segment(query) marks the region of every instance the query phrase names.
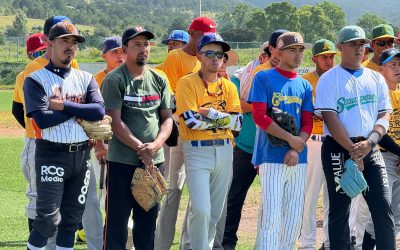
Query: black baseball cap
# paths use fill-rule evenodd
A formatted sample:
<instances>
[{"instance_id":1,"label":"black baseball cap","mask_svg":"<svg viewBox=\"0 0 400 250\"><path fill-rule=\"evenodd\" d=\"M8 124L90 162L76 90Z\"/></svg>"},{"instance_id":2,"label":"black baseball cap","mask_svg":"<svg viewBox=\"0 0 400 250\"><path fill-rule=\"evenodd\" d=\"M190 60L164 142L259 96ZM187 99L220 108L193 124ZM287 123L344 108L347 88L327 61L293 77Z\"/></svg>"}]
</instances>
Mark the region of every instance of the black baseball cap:
<instances>
[{"instance_id":1,"label":"black baseball cap","mask_svg":"<svg viewBox=\"0 0 400 250\"><path fill-rule=\"evenodd\" d=\"M49 32L52 26L60 22L67 22L72 23L72 22L68 17L64 16L53 16L49 18L45 21L43 32L47 37L49 34Z\"/></svg>"},{"instance_id":2,"label":"black baseball cap","mask_svg":"<svg viewBox=\"0 0 400 250\"><path fill-rule=\"evenodd\" d=\"M276 48L277 42L278 37L283 34L289 31L283 29L279 29L274 31L273 31L270 36L269 41L269 45L270 45L275 48Z\"/></svg>"},{"instance_id":3,"label":"black baseball cap","mask_svg":"<svg viewBox=\"0 0 400 250\"><path fill-rule=\"evenodd\" d=\"M394 48L384 50L378 57L379 65L381 65L385 64L389 62L395 57L400 57L400 51Z\"/></svg>"},{"instance_id":4,"label":"black baseball cap","mask_svg":"<svg viewBox=\"0 0 400 250\"><path fill-rule=\"evenodd\" d=\"M51 28L48 36L49 40L53 40L57 38L60 38L64 37L73 36L77 38L78 43L83 43L85 42L85 38L83 36L79 35L77 28L71 23L65 22L60 22L51 27Z\"/></svg>"},{"instance_id":5,"label":"black baseball cap","mask_svg":"<svg viewBox=\"0 0 400 250\"><path fill-rule=\"evenodd\" d=\"M131 39L137 36L142 35L146 36L149 40L154 38L154 36L152 32L146 30L142 27L141 26L137 26L135 27L126 29L123 34L122 37L122 44L125 45Z\"/></svg>"}]
</instances>

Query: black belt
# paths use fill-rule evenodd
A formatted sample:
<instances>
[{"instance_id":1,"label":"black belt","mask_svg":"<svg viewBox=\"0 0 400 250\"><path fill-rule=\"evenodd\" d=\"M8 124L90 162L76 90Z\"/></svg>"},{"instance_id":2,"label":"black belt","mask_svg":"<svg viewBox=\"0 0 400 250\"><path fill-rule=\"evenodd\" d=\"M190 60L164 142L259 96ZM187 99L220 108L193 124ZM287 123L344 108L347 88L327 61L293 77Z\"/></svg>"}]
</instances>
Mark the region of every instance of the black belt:
<instances>
[{"instance_id":1,"label":"black belt","mask_svg":"<svg viewBox=\"0 0 400 250\"><path fill-rule=\"evenodd\" d=\"M36 146L41 149L47 149L52 151L63 152L73 152L82 151L88 148L89 146L88 141L81 142L75 143L59 143L53 142L46 140L41 139L37 139L36 142Z\"/></svg>"},{"instance_id":2,"label":"black belt","mask_svg":"<svg viewBox=\"0 0 400 250\"><path fill-rule=\"evenodd\" d=\"M357 136L359 137L350 137L350 139L353 143L357 143L368 139L362 136Z\"/></svg>"},{"instance_id":3,"label":"black belt","mask_svg":"<svg viewBox=\"0 0 400 250\"><path fill-rule=\"evenodd\" d=\"M230 139L217 139L215 140L205 140L191 141L192 146L196 147L201 146L222 146L230 143Z\"/></svg>"}]
</instances>

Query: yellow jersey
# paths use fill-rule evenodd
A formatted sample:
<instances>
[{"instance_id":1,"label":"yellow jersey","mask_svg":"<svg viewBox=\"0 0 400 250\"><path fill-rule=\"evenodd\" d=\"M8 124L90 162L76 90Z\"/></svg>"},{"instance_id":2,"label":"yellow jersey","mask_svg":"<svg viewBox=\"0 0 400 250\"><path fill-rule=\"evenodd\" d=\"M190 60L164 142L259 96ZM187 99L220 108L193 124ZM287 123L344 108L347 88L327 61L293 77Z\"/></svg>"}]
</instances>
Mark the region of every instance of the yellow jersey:
<instances>
[{"instance_id":1,"label":"yellow jersey","mask_svg":"<svg viewBox=\"0 0 400 250\"><path fill-rule=\"evenodd\" d=\"M309 81L312 86L313 90L313 99L315 99L316 93L316 88L319 78L315 71L313 71L300 76L304 79L308 81ZM312 133L315 134L322 134L323 132L323 123L322 119L318 118L319 117L314 116L313 124L313 128Z\"/></svg>"},{"instance_id":2,"label":"yellow jersey","mask_svg":"<svg viewBox=\"0 0 400 250\"><path fill-rule=\"evenodd\" d=\"M203 84L203 82L198 73L193 73L184 77L183 77L178 81L176 94L177 106L177 110L176 114L179 115L179 128L181 139L185 141L196 140L225 139L229 138L233 139L232 131L228 129L208 130L201 130L191 129L187 127L181 115L182 113L190 110L197 111L201 107L211 107L219 111L227 113L241 113L240 102L235 84L226 79L221 77L216 82L208 84L208 91L211 93L217 93L223 91L222 95L217 97L208 95L206 87Z\"/></svg>"},{"instance_id":3,"label":"yellow jersey","mask_svg":"<svg viewBox=\"0 0 400 250\"><path fill-rule=\"evenodd\" d=\"M371 58L365 61L361 64L364 67L366 67L377 72L379 72L379 66L371 60L373 59Z\"/></svg>"},{"instance_id":4,"label":"yellow jersey","mask_svg":"<svg viewBox=\"0 0 400 250\"><path fill-rule=\"evenodd\" d=\"M399 89L394 91L390 90L389 93L391 100L393 111L391 114L390 121L390 129L388 133L388 134L399 146L400 142L400 93Z\"/></svg>"},{"instance_id":5,"label":"yellow jersey","mask_svg":"<svg viewBox=\"0 0 400 250\"><path fill-rule=\"evenodd\" d=\"M107 74L105 70L102 70L100 71L93 75L93 76L95 79L99 87L100 90L103 81L106 75Z\"/></svg>"},{"instance_id":6,"label":"yellow jersey","mask_svg":"<svg viewBox=\"0 0 400 250\"><path fill-rule=\"evenodd\" d=\"M181 49L174 49L168 53L167 57L164 62L163 70L169 79L172 90L175 92L178 80L182 77L191 73L198 72L201 67L201 63L198 60L196 56L189 55Z\"/></svg>"},{"instance_id":7,"label":"yellow jersey","mask_svg":"<svg viewBox=\"0 0 400 250\"><path fill-rule=\"evenodd\" d=\"M24 70L24 71L17 75L16 80L13 96L13 101L15 101L23 104L24 108L25 116L24 115L25 125L26 137L29 138L35 138L34 130L32 124L31 119L26 117L26 112L24 95L23 88L25 78L29 76L32 73L45 67L49 62L48 60L41 56L29 62ZM76 60L74 59L71 64L72 68L79 69L79 66Z\"/></svg>"}]
</instances>

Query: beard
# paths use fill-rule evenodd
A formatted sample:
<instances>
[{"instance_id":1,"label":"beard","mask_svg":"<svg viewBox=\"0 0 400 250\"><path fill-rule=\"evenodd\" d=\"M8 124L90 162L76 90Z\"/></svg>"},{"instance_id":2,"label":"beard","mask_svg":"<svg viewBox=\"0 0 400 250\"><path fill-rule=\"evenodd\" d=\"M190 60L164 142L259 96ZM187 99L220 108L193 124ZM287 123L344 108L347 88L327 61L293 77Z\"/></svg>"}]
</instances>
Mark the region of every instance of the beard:
<instances>
[{"instance_id":1,"label":"beard","mask_svg":"<svg viewBox=\"0 0 400 250\"><path fill-rule=\"evenodd\" d=\"M146 59L142 58L137 58L136 60L136 64L139 66L144 66L146 63L147 62Z\"/></svg>"}]
</instances>

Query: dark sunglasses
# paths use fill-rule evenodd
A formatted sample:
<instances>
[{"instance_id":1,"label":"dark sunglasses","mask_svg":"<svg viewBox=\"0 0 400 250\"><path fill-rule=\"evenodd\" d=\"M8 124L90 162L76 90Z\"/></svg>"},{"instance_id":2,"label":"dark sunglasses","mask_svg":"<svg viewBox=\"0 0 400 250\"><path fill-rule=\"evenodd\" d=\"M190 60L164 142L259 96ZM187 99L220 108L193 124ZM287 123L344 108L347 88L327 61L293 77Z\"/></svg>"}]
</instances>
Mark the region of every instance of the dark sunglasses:
<instances>
[{"instance_id":1,"label":"dark sunglasses","mask_svg":"<svg viewBox=\"0 0 400 250\"><path fill-rule=\"evenodd\" d=\"M39 51L32 53L32 56L35 58L37 58L43 55L46 51L47 50L42 50L40 51Z\"/></svg>"},{"instance_id":2,"label":"dark sunglasses","mask_svg":"<svg viewBox=\"0 0 400 250\"><path fill-rule=\"evenodd\" d=\"M199 54L203 54L208 58L214 58L215 56L219 59L222 59L224 56L224 52L218 51L202 51L204 52L199 52Z\"/></svg>"},{"instance_id":3,"label":"dark sunglasses","mask_svg":"<svg viewBox=\"0 0 400 250\"><path fill-rule=\"evenodd\" d=\"M384 45L392 46L394 44L394 40L387 40L385 41L375 41L375 44L381 47L386 46Z\"/></svg>"}]
</instances>

